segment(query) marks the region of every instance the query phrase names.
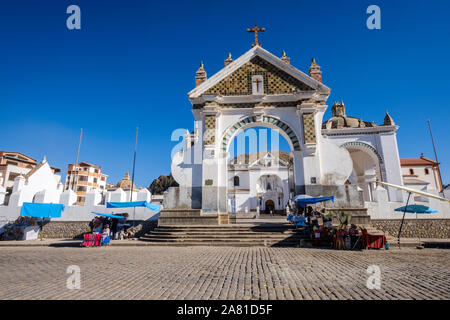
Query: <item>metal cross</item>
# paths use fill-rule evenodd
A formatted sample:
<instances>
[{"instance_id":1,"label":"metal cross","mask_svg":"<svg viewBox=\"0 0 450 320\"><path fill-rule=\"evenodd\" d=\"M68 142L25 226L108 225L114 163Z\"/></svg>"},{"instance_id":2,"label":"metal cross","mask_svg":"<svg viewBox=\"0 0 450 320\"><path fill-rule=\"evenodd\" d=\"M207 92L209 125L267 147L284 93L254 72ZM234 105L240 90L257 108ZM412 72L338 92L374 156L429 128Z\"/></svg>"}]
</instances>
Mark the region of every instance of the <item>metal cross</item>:
<instances>
[{"instance_id":1,"label":"metal cross","mask_svg":"<svg viewBox=\"0 0 450 320\"><path fill-rule=\"evenodd\" d=\"M265 30L265 28L258 28L257 23L256 25L255 23L254 28L249 29L248 27L247 32L254 32L255 39L255 43L252 44L252 47L257 46L261 46L260 42L259 44L258 41L258 32L264 32Z\"/></svg>"}]
</instances>

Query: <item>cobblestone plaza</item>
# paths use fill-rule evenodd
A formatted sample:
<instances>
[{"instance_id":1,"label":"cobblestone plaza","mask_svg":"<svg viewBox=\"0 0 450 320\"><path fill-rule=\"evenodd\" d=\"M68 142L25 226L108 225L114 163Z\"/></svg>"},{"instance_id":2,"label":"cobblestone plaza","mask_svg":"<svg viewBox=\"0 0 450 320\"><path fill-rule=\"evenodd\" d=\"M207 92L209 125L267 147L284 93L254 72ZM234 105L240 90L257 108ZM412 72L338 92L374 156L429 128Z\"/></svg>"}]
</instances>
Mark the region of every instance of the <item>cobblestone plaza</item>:
<instances>
[{"instance_id":1,"label":"cobblestone plaza","mask_svg":"<svg viewBox=\"0 0 450 320\"><path fill-rule=\"evenodd\" d=\"M418 250L414 249L391 250L343 251L299 248L275 248L255 247L251 248L215 247L111 247L107 248L5 247L0 249L0 299L237 299L384 299L450 299L450 254L449 250L433 249ZM381 268L381 286L380 290L367 288L366 283L369 276L367 269L371 264ZM66 269L73 264L80 267L81 289L68 289L66 284L69 276Z\"/></svg>"}]
</instances>

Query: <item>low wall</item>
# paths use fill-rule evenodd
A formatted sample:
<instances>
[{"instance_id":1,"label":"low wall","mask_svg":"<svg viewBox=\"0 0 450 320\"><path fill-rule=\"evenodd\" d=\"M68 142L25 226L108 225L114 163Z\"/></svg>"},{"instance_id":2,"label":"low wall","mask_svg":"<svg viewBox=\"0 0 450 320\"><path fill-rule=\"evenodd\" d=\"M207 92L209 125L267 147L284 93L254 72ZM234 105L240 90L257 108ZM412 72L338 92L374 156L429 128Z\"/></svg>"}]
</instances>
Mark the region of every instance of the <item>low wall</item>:
<instances>
[{"instance_id":1,"label":"low wall","mask_svg":"<svg viewBox=\"0 0 450 320\"><path fill-rule=\"evenodd\" d=\"M85 206L66 206L60 218L52 218L52 222L62 221L69 222L79 221L80 222L89 222L96 216L92 212L106 213L111 214L124 213L128 213L129 219L139 220L141 221L151 219L158 219L159 213L144 207L128 208L107 208L103 205L93 206ZM0 206L0 217L9 221L15 221L19 217L20 213L21 207Z\"/></svg>"},{"instance_id":2,"label":"low wall","mask_svg":"<svg viewBox=\"0 0 450 320\"><path fill-rule=\"evenodd\" d=\"M42 229L42 234L44 238L70 238L81 239L84 233L88 230L89 226L89 222L83 221L51 221L44 225ZM157 220L148 220L144 221L135 221L135 226L142 225L142 229L135 235L138 237L142 236L146 233L154 229L157 225ZM132 221L128 221L131 225L132 225Z\"/></svg>"},{"instance_id":3,"label":"low wall","mask_svg":"<svg viewBox=\"0 0 450 320\"><path fill-rule=\"evenodd\" d=\"M414 238L418 237L418 230L421 238L431 238L446 239L450 238L450 219L405 219L402 229L401 237L410 238ZM372 219L371 224L379 230L383 231L392 236L397 237L401 222L401 219Z\"/></svg>"}]
</instances>

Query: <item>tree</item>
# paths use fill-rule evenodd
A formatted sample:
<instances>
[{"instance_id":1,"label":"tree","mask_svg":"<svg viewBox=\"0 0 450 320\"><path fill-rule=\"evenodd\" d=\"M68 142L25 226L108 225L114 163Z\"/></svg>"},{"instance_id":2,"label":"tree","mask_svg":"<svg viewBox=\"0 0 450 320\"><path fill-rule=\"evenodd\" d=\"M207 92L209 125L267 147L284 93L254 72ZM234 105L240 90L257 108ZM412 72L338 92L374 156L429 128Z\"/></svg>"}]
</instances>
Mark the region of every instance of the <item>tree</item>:
<instances>
[{"instance_id":1,"label":"tree","mask_svg":"<svg viewBox=\"0 0 450 320\"><path fill-rule=\"evenodd\" d=\"M169 176L163 175L161 175L152 182L148 189L152 194L156 195L160 195L164 193L169 187L177 187L179 186L177 182L174 179L171 174Z\"/></svg>"}]
</instances>

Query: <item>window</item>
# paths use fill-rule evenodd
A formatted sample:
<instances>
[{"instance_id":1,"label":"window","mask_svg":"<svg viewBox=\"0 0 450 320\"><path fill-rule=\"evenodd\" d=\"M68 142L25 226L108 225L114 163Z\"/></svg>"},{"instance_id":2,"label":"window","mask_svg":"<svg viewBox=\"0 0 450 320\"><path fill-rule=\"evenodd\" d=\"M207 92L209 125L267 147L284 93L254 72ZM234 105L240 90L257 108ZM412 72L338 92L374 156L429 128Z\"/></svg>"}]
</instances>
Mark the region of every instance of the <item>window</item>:
<instances>
[{"instance_id":1,"label":"window","mask_svg":"<svg viewBox=\"0 0 450 320\"><path fill-rule=\"evenodd\" d=\"M234 186L239 186L240 184L240 180L238 176L234 176Z\"/></svg>"},{"instance_id":2,"label":"window","mask_svg":"<svg viewBox=\"0 0 450 320\"><path fill-rule=\"evenodd\" d=\"M414 170L413 169L409 169L410 175L414 175Z\"/></svg>"},{"instance_id":3,"label":"window","mask_svg":"<svg viewBox=\"0 0 450 320\"><path fill-rule=\"evenodd\" d=\"M424 169L425 175L428 175L429 173L429 169L427 168Z\"/></svg>"},{"instance_id":4,"label":"window","mask_svg":"<svg viewBox=\"0 0 450 320\"><path fill-rule=\"evenodd\" d=\"M12 173L12 171L9 175L9 179L7 180L12 181L14 181L15 178L21 174L17 173Z\"/></svg>"},{"instance_id":5,"label":"window","mask_svg":"<svg viewBox=\"0 0 450 320\"><path fill-rule=\"evenodd\" d=\"M264 89L263 76L261 75L255 75L253 76L252 77L252 94L255 95L263 95L264 93Z\"/></svg>"}]
</instances>

